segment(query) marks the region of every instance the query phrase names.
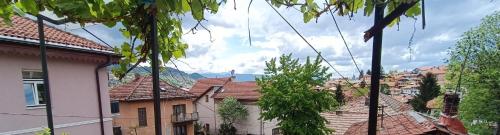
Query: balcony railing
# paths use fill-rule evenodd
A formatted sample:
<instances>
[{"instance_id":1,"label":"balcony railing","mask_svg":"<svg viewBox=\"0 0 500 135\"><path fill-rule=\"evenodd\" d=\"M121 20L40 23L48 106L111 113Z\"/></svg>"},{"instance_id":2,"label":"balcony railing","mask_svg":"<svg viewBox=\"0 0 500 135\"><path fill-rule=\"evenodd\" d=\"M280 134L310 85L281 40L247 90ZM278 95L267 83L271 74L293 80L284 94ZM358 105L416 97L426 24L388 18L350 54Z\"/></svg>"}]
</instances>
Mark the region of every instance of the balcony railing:
<instances>
[{"instance_id":1,"label":"balcony railing","mask_svg":"<svg viewBox=\"0 0 500 135\"><path fill-rule=\"evenodd\" d=\"M197 121L198 119L198 113L196 112L192 113L186 113L176 114L172 114L171 119L172 123L178 123L182 122Z\"/></svg>"}]
</instances>

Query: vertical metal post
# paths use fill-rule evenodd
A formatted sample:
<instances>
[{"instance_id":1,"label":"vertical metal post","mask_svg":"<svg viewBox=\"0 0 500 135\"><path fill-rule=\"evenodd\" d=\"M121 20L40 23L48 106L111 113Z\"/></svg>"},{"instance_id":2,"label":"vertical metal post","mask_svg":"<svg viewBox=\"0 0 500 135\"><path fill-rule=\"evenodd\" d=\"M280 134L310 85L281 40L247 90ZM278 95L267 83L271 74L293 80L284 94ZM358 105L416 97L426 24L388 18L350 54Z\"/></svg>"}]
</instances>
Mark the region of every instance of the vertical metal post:
<instances>
[{"instance_id":1,"label":"vertical metal post","mask_svg":"<svg viewBox=\"0 0 500 135\"><path fill-rule=\"evenodd\" d=\"M159 49L158 45L157 36L157 23L155 15L153 13L155 12L151 12L150 14L149 12L149 19L151 27L150 32L150 37L149 41L152 46L152 68L153 88L154 107L155 129L155 133L156 135L160 135L162 134L161 117L160 95L159 74L159 54L158 49ZM153 0L152 3L151 7L155 8L156 2Z\"/></svg>"},{"instance_id":2,"label":"vertical metal post","mask_svg":"<svg viewBox=\"0 0 500 135\"><path fill-rule=\"evenodd\" d=\"M374 33L373 43L372 62L371 68L372 70L371 78L370 93L369 113L368 128L368 134L371 135L376 135L377 129L377 117L378 107L379 87L379 83L381 76L380 74L381 70L381 61L382 45L382 41L383 29L378 32ZM381 4L375 3L374 24L378 24L382 20L384 16L384 12L385 4Z\"/></svg>"},{"instance_id":3,"label":"vertical metal post","mask_svg":"<svg viewBox=\"0 0 500 135\"><path fill-rule=\"evenodd\" d=\"M46 102L46 108L47 122L48 128L49 128L51 132L49 134L54 135L53 119L52 112L52 106L51 102L49 82L48 71L47 62L46 49L44 33L44 29L43 18L41 14L37 15L38 29L39 38L40 50L40 54L42 70L44 87L45 93L44 98Z\"/></svg>"}]
</instances>

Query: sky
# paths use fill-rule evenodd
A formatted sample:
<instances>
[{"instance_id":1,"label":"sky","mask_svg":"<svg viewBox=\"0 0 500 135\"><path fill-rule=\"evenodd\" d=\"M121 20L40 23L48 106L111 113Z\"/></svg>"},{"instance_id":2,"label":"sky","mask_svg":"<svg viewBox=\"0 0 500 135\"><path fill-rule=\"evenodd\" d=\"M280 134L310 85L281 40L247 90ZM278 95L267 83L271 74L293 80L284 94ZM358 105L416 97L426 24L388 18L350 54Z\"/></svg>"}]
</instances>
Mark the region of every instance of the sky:
<instances>
[{"instance_id":1,"label":"sky","mask_svg":"<svg viewBox=\"0 0 500 135\"><path fill-rule=\"evenodd\" d=\"M246 12L249 0L236 0L236 4L230 0L225 5L221 5L217 14L205 13L205 21L201 22L211 31L212 38L207 31L200 28L194 33L188 33L184 35L182 40L190 45L185 57L173 62L182 70L189 73L217 73L228 72L234 69L236 73L264 74L265 62L280 55L292 53L295 58L304 59L308 56L315 58L316 54L272 9L264 0L254 0L250 8L250 12ZM394 70L411 70L417 67L444 65L448 55L448 49L453 46L460 37L462 33L474 27L479 25L481 18L496 11L500 11L500 2L493 0L426 0L426 27L422 30L422 23L420 15L417 19L402 17L400 25L384 29L383 41L382 64L385 71ZM285 17L316 49L322 53L331 64L345 76L359 75L338 32L330 15L324 14L315 21L304 23L300 12L293 8L282 8L278 9ZM348 45L359 67L365 71L371 67L372 41L363 42L363 33L373 25L373 16L364 16L361 12L356 14L351 18L347 17L335 16ZM119 45L126 40L122 37L117 27L111 28L101 25L87 25L86 28L113 46ZM98 41L76 25L61 26L68 31L93 40ZM196 23L188 13L183 19L183 25L184 31L188 31ZM252 45L249 45L247 21L249 16L252 41ZM408 43L414 31L413 43ZM333 76L338 77L338 73Z\"/></svg>"}]
</instances>

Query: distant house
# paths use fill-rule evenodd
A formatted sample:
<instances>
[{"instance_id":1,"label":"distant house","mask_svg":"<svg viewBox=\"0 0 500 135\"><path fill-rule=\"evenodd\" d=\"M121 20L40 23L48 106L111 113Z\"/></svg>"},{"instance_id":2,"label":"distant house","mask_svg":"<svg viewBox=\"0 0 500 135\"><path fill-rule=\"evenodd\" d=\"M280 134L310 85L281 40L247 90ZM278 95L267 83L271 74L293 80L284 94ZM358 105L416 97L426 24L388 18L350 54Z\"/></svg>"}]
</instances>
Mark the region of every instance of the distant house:
<instances>
[{"instance_id":1,"label":"distant house","mask_svg":"<svg viewBox=\"0 0 500 135\"><path fill-rule=\"evenodd\" d=\"M63 132L73 135L93 134L98 135L102 130L106 134L112 134L111 114L109 104L107 72L105 66L111 63L115 63L119 57L113 53L112 49L92 41L46 25L44 29L47 48L47 55L53 119L56 134ZM4 24L0 18L0 87L0 130L0 134L16 135L21 134L33 134L47 127L47 123L45 89L46 84L43 83L37 25L36 21L23 17L13 16L11 26ZM99 122L102 116L103 123Z\"/></svg>"},{"instance_id":2,"label":"distant house","mask_svg":"<svg viewBox=\"0 0 500 135\"><path fill-rule=\"evenodd\" d=\"M429 66L421 67L414 69L414 72L418 74L424 75L428 73L433 73L431 74L435 75L437 82L440 86L444 86L446 82L445 76L447 69L447 67L443 65L441 66Z\"/></svg>"},{"instance_id":3,"label":"distant house","mask_svg":"<svg viewBox=\"0 0 500 135\"><path fill-rule=\"evenodd\" d=\"M247 107L249 114L246 119L235 123L235 126L238 131L238 134L269 135L273 134L273 129L276 134L277 126L277 121L265 121L259 120L261 110L256 103L259 99L260 95L259 91L260 87L254 82L233 82L234 78L228 77L230 78L207 78L198 80L189 92L195 93L198 98L195 101L196 110L204 113L200 113L200 118L198 122L206 128L210 134L218 134L218 128L222 121L217 113L218 104L226 97L233 97L244 104Z\"/></svg>"},{"instance_id":4,"label":"distant house","mask_svg":"<svg viewBox=\"0 0 500 135\"><path fill-rule=\"evenodd\" d=\"M115 135L119 134L128 135L126 134L141 135L154 135L154 116L153 101L152 76L141 76L137 75L135 79L130 82L115 87L110 90L110 96L112 104L113 115L113 127ZM197 121L199 117L197 112L193 108L193 100L195 96L189 92L173 86L165 82L160 81L161 108L162 128L167 135L194 135L194 121Z\"/></svg>"}]
</instances>

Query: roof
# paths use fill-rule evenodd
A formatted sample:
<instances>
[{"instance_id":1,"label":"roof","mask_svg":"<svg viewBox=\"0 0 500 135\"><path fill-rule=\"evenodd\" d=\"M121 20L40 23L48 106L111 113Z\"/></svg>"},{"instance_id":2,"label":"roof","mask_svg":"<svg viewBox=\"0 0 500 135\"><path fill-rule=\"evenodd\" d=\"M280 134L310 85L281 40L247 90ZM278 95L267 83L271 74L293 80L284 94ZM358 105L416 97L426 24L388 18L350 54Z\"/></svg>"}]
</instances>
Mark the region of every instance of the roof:
<instances>
[{"instance_id":1,"label":"roof","mask_svg":"<svg viewBox=\"0 0 500 135\"><path fill-rule=\"evenodd\" d=\"M224 85L222 91L218 92L212 96L213 98L218 99L222 99L228 97L233 97L239 100L247 100L254 101L258 100L261 95L259 91L261 89L260 88L255 81L250 81L246 82L229 82Z\"/></svg>"},{"instance_id":2,"label":"roof","mask_svg":"<svg viewBox=\"0 0 500 135\"><path fill-rule=\"evenodd\" d=\"M386 135L391 135L402 134L406 135L427 134L430 132L435 131L434 125L431 120L428 119L413 111L409 111L409 112L396 115L388 116L383 116L383 124L379 124L377 134ZM368 130L368 120L363 122L359 122L352 125L345 133L345 135L365 135ZM378 122L382 121L382 117L378 117Z\"/></svg>"},{"instance_id":3,"label":"roof","mask_svg":"<svg viewBox=\"0 0 500 135\"><path fill-rule=\"evenodd\" d=\"M448 131L454 134L459 135L466 135L468 133L466 128L465 128L463 123L457 118L455 117L451 117L443 115L441 115L441 117L439 119L439 125L444 127Z\"/></svg>"},{"instance_id":4,"label":"roof","mask_svg":"<svg viewBox=\"0 0 500 135\"><path fill-rule=\"evenodd\" d=\"M118 86L113 88L109 91L111 100L126 101L149 100L153 99L153 95L152 76L137 76L133 81ZM160 81L160 89L161 87L160 95L161 99L186 99L193 98L196 96L189 92L173 86L165 82Z\"/></svg>"},{"instance_id":5,"label":"roof","mask_svg":"<svg viewBox=\"0 0 500 135\"><path fill-rule=\"evenodd\" d=\"M231 81L231 79L230 77L226 77L224 78L205 78L197 80L197 81L192 87L189 91L191 93L197 96L201 96L202 95L209 90L210 87L218 85L221 86L225 84L226 82Z\"/></svg>"},{"instance_id":6,"label":"roof","mask_svg":"<svg viewBox=\"0 0 500 135\"><path fill-rule=\"evenodd\" d=\"M111 48L100 44L93 41L70 33L56 28L49 25L44 25L44 33L47 44L54 45L59 47L68 48L79 50L86 50L94 52L107 53L113 53ZM10 26L4 23L2 19L0 19L0 39L4 39L19 41L29 42L33 43L38 44L39 40L38 35L38 27L37 22L28 18L24 17L16 16L12 16L12 25Z\"/></svg>"}]
</instances>

